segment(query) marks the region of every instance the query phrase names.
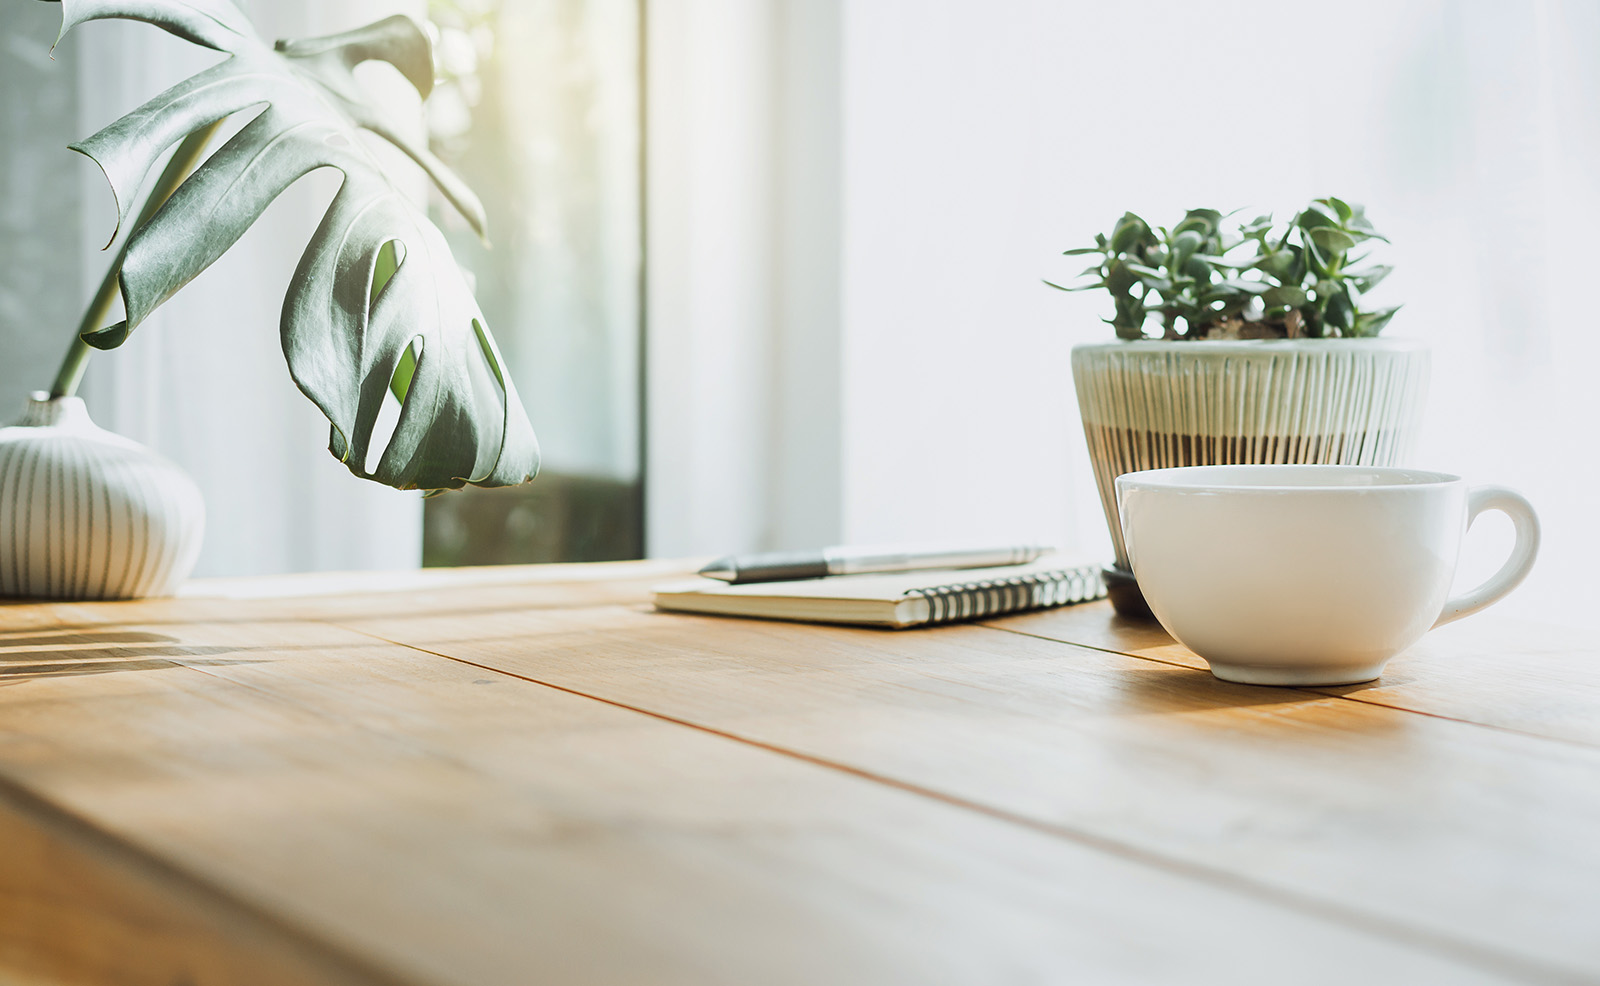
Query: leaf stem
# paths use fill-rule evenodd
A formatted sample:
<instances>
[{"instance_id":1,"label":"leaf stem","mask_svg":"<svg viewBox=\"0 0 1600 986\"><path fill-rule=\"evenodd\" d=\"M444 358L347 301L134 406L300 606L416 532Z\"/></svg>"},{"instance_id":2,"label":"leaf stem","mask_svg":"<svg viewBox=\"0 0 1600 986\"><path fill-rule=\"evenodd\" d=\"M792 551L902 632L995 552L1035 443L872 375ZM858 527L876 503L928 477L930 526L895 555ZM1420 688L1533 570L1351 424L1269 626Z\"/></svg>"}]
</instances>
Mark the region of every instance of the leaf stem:
<instances>
[{"instance_id":1,"label":"leaf stem","mask_svg":"<svg viewBox=\"0 0 1600 986\"><path fill-rule=\"evenodd\" d=\"M101 328L115 301L120 284L120 274L133 234L155 214L198 164L208 143L224 121L218 120L188 135L168 161L86 311L55 379L50 392L52 398L73 396L78 388L93 349L81 338L83 334Z\"/></svg>"}]
</instances>

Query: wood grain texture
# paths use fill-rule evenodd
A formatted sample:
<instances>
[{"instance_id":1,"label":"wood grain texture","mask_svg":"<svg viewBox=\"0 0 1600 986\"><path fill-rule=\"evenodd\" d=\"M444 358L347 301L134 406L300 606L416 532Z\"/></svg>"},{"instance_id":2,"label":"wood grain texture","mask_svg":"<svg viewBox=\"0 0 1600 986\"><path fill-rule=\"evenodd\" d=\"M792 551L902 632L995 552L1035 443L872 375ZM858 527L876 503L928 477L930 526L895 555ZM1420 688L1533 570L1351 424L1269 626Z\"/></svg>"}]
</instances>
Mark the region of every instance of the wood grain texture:
<instances>
[{"instance_id":1,"label":"wood grain texture","mask_svg":"<svg viewBox=\"0 0 1600 986\"><path fill-rule=\"evenodd\" d=\"M1600 840L1600 751L1306 691L1229 684L1192 669L972 625L903 633L695 617L618 607L484 615L469 627L440 617L387 618L350 624L376 635L674 718L994 811L1100 849L1209 878L1269 901L1534 978L1564 981L1600 978Z\"/></svg>"},{"instance_id":2,"label":"wood grain texture","mask_svg":"<svg viewBox=\"0 0 1600 986\"><path fill-rule=\"evenodd\" d=\"M9 633L0 692L0 781L44 808L0 843L5 872L33 874L5 885L9 911L27 919L0 923L0 957L14 970L47 968L57 982L246 982L213 955L249 953L234 929L179 915L151 919L154 891L137 884L123 894L110 874L145 859L219 900L219 913L269 917L271 927L291 937L279 965L304 952L387 981L436 984L585 983L1206 982L1279 982L1286 967L1308 982L1341 982L1378 967L1416 981L1508 981L1460 956L1434 954L965 808L777 752L314 621L173 623L171 604L146 604L158 623L102 622L93 631ZM50 814L67 812L105 837L106 852L75 870L33 848L56 833ZM58 922L39 912L52 879L69 886L93 920ZM130 929L146 929L162 964L142 979L144 950L122 951ZM256 982L319 982L263 963Z\"/></svg>"},{"instance_id":3,"label":"wood grain texture","mask_svg":"<svg viewBox=\"0 0 1600 986\"><path fill-rule=\"evenodd\" d=\"M1380 680L1359 685L1306 689L1313 692L1600 747L1600 645L1580 631L1502 619L1490 612L1430 632L1423 640L1391 661ZM1205 669L1205 661L1171 638L1157 623L1122 619L1109 612L1108 602L1024 615L986 625L1198 669Z\"/></svg>"},{"instance_id":4,"label":"wood grain texture","mask_svg":"<svg viewBox=\"0 0 1600 986\"><path fill-rule=\"evenodd\" d=\"M253 986L292 983L314 986L391 984L396 981L347 957L329 952L314 938L280 927L271 915L256 913L206 885L25 793L11 788L0 795L0 983L17 986L114 983L135 986L170 986L175 983L226 983Z\"/></svg>"},{"instance_id":5,"label":"wood grain texture","mask_svg":"<svg viewBox=\"0 0 1600 986\"><path fill-rule=\"evenodd\" d=\"M1043 639L1021 622L898 633L656 614L643 605L648 586L675 566L648 564L449 573L395 580L303 578L202 586L194 597L132 603L0 605L0 982L796 983L997 982L1599 982L1600 749L1303 690L1228 685L1159 655L1135 657ZM1073 633L1105 642L1089 619L1103 607L1085 607Z\"/></svg>"}]
</instances>

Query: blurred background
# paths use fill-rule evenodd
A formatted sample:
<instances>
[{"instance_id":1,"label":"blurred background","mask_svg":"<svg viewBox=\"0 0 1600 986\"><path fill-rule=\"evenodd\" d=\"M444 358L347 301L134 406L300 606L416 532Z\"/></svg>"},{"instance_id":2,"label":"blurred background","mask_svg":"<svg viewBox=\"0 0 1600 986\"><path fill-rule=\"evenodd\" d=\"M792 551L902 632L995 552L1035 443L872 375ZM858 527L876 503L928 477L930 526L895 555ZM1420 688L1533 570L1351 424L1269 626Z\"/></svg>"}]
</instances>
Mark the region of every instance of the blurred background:
<instances>
[{"instance_id":1,"label":"blurred background","mask_svg":"<svg viewBox=\"0 0 1600 986\"><path fill-rule=\"evenodd\" d=\"M1044 288L1083 266L1061 257L1130 210L1163 225L1195 206L1290 214L1318 195L1358 201L1392 242L1380 258L1397 266L1374 301L1405 306L1385 333L1431 343L1434 379L1417 464L1523 489L1545 519L1545 550L1530 582L1502 606L1520 615L1574 623L1599 588L1594 425L1600 354L1582 258L1600 195L1600 6L1588 0L1352 2L1333 7L1258 2L1081 3L1037 0L256 0L242 3L265 36L324 35L400 11L433 21L441 85L425 108L380 66L369 74L484 198L493 246L486 248L434 203L507 359L545 451L544 473L528 487L421 498L356 481L326 453L326 425L286 374L275 329L285 285L337 179L316 173L290 190L232 252L164 308L118 353L96 356L83 391L98 422L174 457L202 483L211 517L199 575L708 554L833 543L962 538L1042 540L1097 558L1110 555L1070 383L1070 347L1111 338L1106 300ZM59 9L29 0L0 0L0 410L47 384L104 265L114 209L102 176L66 146L216 58L143 25L88 24L49 55ZM1461 581L1484 577L1510 547L1510 524L1489 516L1469 540Z\"/></svg>"}]
</instances>

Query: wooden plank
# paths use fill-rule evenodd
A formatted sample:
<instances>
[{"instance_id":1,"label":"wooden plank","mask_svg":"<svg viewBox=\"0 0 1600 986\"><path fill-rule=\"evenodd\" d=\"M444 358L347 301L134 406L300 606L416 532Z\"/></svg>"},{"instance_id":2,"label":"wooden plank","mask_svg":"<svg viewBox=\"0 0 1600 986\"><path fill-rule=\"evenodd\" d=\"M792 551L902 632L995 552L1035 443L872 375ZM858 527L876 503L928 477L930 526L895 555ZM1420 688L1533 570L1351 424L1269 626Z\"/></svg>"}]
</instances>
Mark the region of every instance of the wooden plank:
<instances>
[{"instance_id":1,"label":"wooden plank","mask_svg":"<svg viewBox=\"0 0 1600 986\"><path fill-rule=\"evenodd\" d=\"M1298 690L1231 685L1194 670L972 625L901 633L664 614L621 607L373 619L349 624L381 637L703 726L993 811L1086 843L1162 862L1312 913L1380 924L1395 935L1535 976L1583 982L1600 978L1600 822L1600 751Z\"/></svg>"},{"instance_id":2,"label":"wooden plank","mask_svg":"<svg viewBox=\"0 0 1600 986\"><path fill-rule=\"evenodd\" d=\"M21 790L0 790L0 984L112 983L139 986L223 983L251 986L292 983L316 986L393 984L398 981L279 926L271 916L260 914L116 840Z\"/></svg>"},{"instance_id":3,"label":"wooden plank","mask_svg":"<svg viewBox=\"0 0 1600 986\"><path fill-rule=\"evenodd\" d=\"M1475 968L1468 957L1418 948L923 795L654 717L315 622L247 621L248 604L235 604L227 622L179 624L169 604L69 608L80 629L12 631L0 660L0 782L40 808L0 838L0 872L32 874L0 881L1 906L27 921L0 921L0 953L16 969L47 955L54 981L147 982L107 971L138 927L170 945L168 965L196 985L239 981L206 954L246 954L229 927L204 926L188 912L164 917L156 890L117 886L117 868L153 860L170 880L213 896L225 914L270 916L272 927L296 939L258 981L318 982L277 970L299 953L326 956L406 982L434 984L561 983L1234 982L1345 982L1376 968L1411 981L1501 982L1524 969ZM70 866L38 855L27 839L62 840L63 816L98 832L98 854ZM72 881L71 911L89 917L56 925L39 914L50 878ZM165 617L146 625L111 621L138 611Z\"/></svg>"},{"instance_id":4,"label":"wooden plank","mask_svg":"<svg viewBox=\"0 0 1600 986\"><path fill-rule=\"evenodd\" d=\"M1589 633L1500 618L1490 611L1430 632L1422 641L1390 662L1383 676L1376 682L1308 691L1600 747L1600 647ZM1171 638L1157 623L1125 620L1112 614L1108 602L1013 617L986 625L1203 670L1205 662Z\"/></svg>"}]
</instances>

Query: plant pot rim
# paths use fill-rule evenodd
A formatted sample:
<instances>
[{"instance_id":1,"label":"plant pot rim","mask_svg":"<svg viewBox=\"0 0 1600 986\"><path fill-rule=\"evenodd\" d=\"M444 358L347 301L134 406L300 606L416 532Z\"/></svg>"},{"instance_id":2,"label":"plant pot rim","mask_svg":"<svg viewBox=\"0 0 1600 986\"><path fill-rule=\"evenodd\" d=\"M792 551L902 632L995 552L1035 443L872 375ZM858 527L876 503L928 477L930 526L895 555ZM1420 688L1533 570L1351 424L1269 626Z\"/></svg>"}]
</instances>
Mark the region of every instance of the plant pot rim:
<instances>
[{"instance_id":1,"label":"plant pot rim","mask_svg":"<svg viewBox=\"0 0 1600 986\"><path fill-rule=\"evenodd\" d=\"M1412 339L1388 337L1365 337L1367 338L1227 340L1116 340L1075 345L1072 352L1110 351L1145 352L1192 352L1198 355L1206 353L1251 353L1314 350L1371 350L1401 352L1423 351L1429 348L1427 343Z\"/></svg>"}]
</instances>

